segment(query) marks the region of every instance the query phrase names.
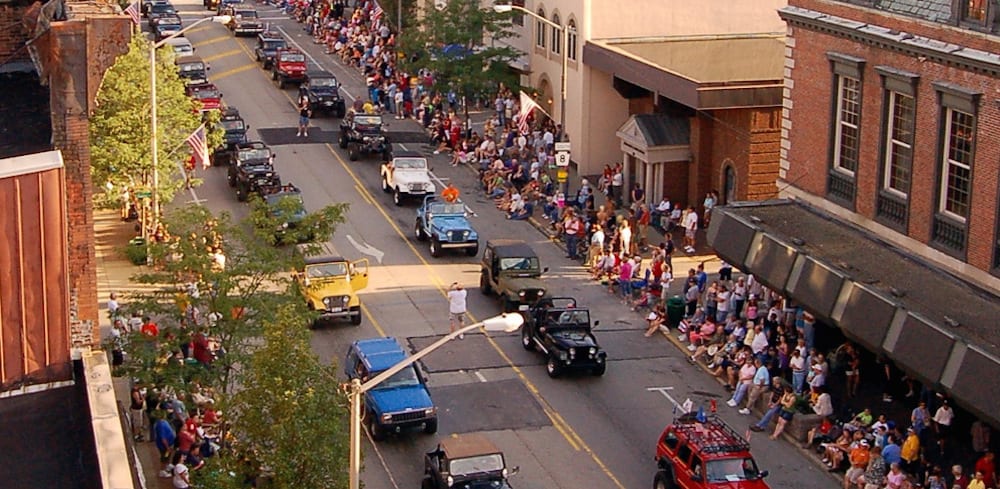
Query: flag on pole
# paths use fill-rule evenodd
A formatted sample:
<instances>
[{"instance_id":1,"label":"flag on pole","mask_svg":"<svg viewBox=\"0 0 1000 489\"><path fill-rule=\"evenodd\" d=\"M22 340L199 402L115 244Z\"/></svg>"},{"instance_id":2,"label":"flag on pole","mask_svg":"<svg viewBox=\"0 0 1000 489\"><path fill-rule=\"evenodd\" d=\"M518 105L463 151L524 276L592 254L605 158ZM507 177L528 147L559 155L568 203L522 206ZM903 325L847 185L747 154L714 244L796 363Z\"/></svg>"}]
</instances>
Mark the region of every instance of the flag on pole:
<instances>
[{"instance_id":1,"label":"flag on pole","mask_svg":"<svg viewBox=\"0 0 1000 489\"><path fill-rule=\"evenodd\" d=\"M373 1L374 6L372 12L371 16L372 20L376 20L380 18L384 13L383 9L377 1Z\"/></svg>"},{"instance_id":2,"label":"flag on pole","mask_svg":"<svg viewBox=\"0 0 1000 489\"><path fill-rule=\"evenodd\" d=\"M532 111L537 108L541 110L537 103L529 96L525 92L521 91L520 94L520 110L518 116L517 126L520 133L523 134L528 134L530 131L529 122L529 118Z\"/></svg>"},{"instance_id":3,"label":"flag on pole","mask_svg":"<svg viewBox=\"0 0 1000 489\"><path fill-rule=\"evenodd\" d=\"M186 140L187 144L191 147L195 163L200 165L203 169L207 169L210 165L210 163L204 123L199 128L190 135Z\"/></svg>"},{"instance_id":4,"label":"flag on pole","mask_svg":"<svg viewBox=\"0 0 1000 489\"><path fill-rule=\"evenodd\" d=\"M136 0L129 5L123 12L130 17L134 24L139 25L140 21L139 0Z\"/></svg>"}]
</instances>

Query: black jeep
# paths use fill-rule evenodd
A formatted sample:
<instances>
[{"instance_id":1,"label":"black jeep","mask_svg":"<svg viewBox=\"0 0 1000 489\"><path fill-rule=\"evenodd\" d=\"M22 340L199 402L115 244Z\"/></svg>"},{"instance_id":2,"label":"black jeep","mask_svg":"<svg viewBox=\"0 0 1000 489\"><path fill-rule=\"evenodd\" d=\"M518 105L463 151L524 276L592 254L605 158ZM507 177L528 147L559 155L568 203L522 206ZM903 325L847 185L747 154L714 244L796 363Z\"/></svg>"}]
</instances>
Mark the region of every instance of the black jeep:
<instances>
[{"instance_id":1,"label":"black jeep","mask_svg":"<svg viewBox=\"0 0 1000 489\"><path fill-rule=\"evenodd\" d=\"M361 154L380 154L384 162L392 159L392 149L380 115L366 114L361 114L350 111L342 120L340 126L339 147L348 149L348 156L351 161L356 161Z\"/></svg>"},{"instance_id":2,"label":"black jeep","mask_svg":"<svg viewBox=\"0 0 1000 489\"><path fill-rule=\"evenodd\" d=\"M274 155L268 146L261 142L250 142L237 145L235 164L231 165L228 172L228 182L230 186L236 188L237 199L242 202L247 200L251 193L260 194L262 190L281 185L280 177L273 167L273 161Z\"/></svg>"},{"instance_id":3,"label":"black jeep","mask_svg":"<svg viewBox=\"0 0 1000 489\"><path fill-rule=\"evenodd\" d=\"M208 82L207 71L211 68L199 56L185 56L174 59L177 67L179 76L184 82L186 86L189 85L199 84Z\"/></svg>"},{"instance_id":4,"label":"black jeep","mask_svg":"<svg viewBox=\"0 0 1000 489\"><path fill-rule=\"evenodd\" d=\"M553 297L539 300L525 313L525 322L522 328L522 346L527 350L539 350L547 356L546 370L550 377L556 377L566 370L586 370L598 376L605 374L607 358L606 352L602 350L591 330L598 325L599 321L591 322L589 309L578 307L575 299L566 297Z\"/></svg>"},{"instance_id":5,"label":"black jeep","mask_svg":"<svg viewBox=\"0 0 1000 489\"><path fill-rule=\"evenodd\" d=\"M307 73L304 88L314 117L324 114L330 114L340 118L344 117L346 113L346 104L339 91L339 84L334 75L326 71L311 71Z\"/></svg>"},{"instance_id":6,"label":"black jeep","mask_svg":"<svg viewBox=\"0 0 1000 489\"><path fill-rule=\"evenodd\" d=\"M425 472L420 489L477 489L481 488L498 489L512 489L507 480L508 476L515 474L519 471L518 467L507 469L503 452L487 438L479 434L461 434L442 440L436 450L429 452L425 455Z\"/></svg>"},{"instance_id":7,"label":"black jeep","mask_svg":"<svg viewBox=\"0 0 1000 489\"><path fill-rule=\"evenodd\" d=\"M257 62L261 63L263 70L270 70L276 55L278 49L287 48L287 41L282 37L280 33L271 31L266 31L259 34L257 38L257 44L255 48L255 57Z\"/></svg>"},{"instance_id":8,"label":"black jeep","mask_svg":"<svg viewBox=\"0 0 1000 489\"><path fill-rule=\"evenodd\" d=\"M249 127L241 117L238 110L234 107L228 107L223 109L219 123L219 126L225 131L224 136L223 144L215 150L212 156L212 162L213 166L224 165L232 165L235 161L238 146L247 142L247 132Z\"/></svg>"}]
</instances>

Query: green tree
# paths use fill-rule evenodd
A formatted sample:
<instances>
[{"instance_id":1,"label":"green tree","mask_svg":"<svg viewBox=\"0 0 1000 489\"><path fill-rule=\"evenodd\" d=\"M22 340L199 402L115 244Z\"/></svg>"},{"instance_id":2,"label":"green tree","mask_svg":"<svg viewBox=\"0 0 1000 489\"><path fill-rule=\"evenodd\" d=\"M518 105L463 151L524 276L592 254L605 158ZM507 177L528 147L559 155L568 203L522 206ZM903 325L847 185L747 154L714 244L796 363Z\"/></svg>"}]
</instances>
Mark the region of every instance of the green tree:
<instances>
[{"instance_id":1,"label":"green tree","mask_svg":"<svg viewBox=\"0 0 1000 489\"><path fill-rule=\"evenodd\" d=\"M419 28L406 30L401 36L400 45L405 57L403 61L404 68L412 72L425 67L433 72L442 90L454 90L459 96L471 99L486 96L496 90L501 83L512 88L518 79L508 66L521 55L504 41L514 35L511 13L498 13L488 7L483 7L479 0L450 0L443 9L438 10L430 0L420 6L424 16Z\"/></svg>"},{"instance_id":2,"label":"green tree","mask_svg":"<svg viewBox=\"0 0 1000 489\"><path fill-rule=\"evenodd\" d=\"M150 43L139 34L131 39L129 51L117 59L115 64L106 72L97 96L97 108L91 118L90 133L92 160L91 174L96 188L103 188L109 183L116 188L129 187L147 187L151 184L152 164L150 149L151 129ZM168 202L184 183L182 164L191 155L184 140L203 123L197 103L186 95L184 84L177 74L173 52L169 46L159 48L156 56L159 189L160 202ZM223 133L217 126L219 115L215 110L207 114L206 123L209 147L213 148L222 143Z\"/></svg>"}]
</instances>

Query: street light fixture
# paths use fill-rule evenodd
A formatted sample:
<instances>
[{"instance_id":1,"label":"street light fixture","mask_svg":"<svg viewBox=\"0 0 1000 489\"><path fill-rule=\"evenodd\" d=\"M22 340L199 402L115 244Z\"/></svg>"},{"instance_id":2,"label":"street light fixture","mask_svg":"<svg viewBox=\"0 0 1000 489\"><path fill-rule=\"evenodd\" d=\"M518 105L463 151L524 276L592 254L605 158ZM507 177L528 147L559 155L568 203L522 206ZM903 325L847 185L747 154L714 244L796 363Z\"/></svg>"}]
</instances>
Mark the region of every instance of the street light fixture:
<instances>
[{"instance_id":1,"label":"street light fixture","mask_svg":"<svg viewBox=\"0 0 1000 489\"><path fill-rule=\"evenodd\" d=\"M228 23L232 17L227 15L204 17L157 42L151 44L150 55L151 119L151 136L150 140L152 164L152 185L151 193L153 212L153 225L158 224L160 215L158 189L159 180L158 161L158 136L156 66L156 51L170 40L182 35L191 29L205 22ZM144 236L148 230L143 229Z\"/></svg>"},{"instance_id":2,"label":"street light fixture","mask_svg":"<svg viewBox=\"0 0 1000 489\"><path fill-rule=\"evenodd\" d=\"M357 378L353 379L348 386L348 394L350 402L350 489L359 489L360 479L361 441L361 426L362 422L361 403L361 396L400 371L410 366L421 359L459 336L479 328L494 332L513 332L520 328L524 321L524 317L518 313L505 313L464 327L452 332L420 351L398 363L363 383Z\"/></svg>"},{"instance_id":3,"label":"street light fixture","mask_svg":"<svg viewBox=\"0 0 1000 489\"><path fill-rule=\"evenodd\" d=\"M564 27L543 17L532 11L518 5L506 4L497 4L493 6L494 11L498 13L509 13L515 10L530 16L538 20L559 31L562 39L561 60L561 78L560 101L560 117L559 122L562 127L562 135L561 139L565 140L567 128L566 120L567 81L569 36Z\"/></svg>"}]
</instances>

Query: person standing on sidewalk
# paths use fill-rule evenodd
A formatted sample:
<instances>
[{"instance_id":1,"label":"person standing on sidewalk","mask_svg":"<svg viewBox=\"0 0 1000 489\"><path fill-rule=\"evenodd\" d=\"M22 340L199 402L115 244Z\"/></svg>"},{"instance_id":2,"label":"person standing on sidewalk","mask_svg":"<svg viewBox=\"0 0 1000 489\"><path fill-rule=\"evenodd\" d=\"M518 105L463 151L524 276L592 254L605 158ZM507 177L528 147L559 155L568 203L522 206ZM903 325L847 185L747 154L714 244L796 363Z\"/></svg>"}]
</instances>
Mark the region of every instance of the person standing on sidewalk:
<instances>
[{"instance_id":1,"label":"person standing on sidewalk","mask_svg":"<svg viewBox=\"0 0 1000 489\"><path fill-rule=\"evenodd\" d=\"M145 404L145 395L141 386L138 382L132 385L130 396L130 417L133 437L135 441L143 441L144 438L143 433L146 425Z\"/></svg>"},{"instance_id":2,"label":"person standing on sidewalk","mask_svg":"<svg viewBox=\"0 0 1000 489\"><path fill-rule=\"evenodd\" d=\"M466 313L466 304L467 292L460 283L454 282L450 287L447 295L449 302L449 310L450 332L454 332L463 327ZM458 339L464 339L464 334L459 334Z\"/></svg>"}]
</instances>

